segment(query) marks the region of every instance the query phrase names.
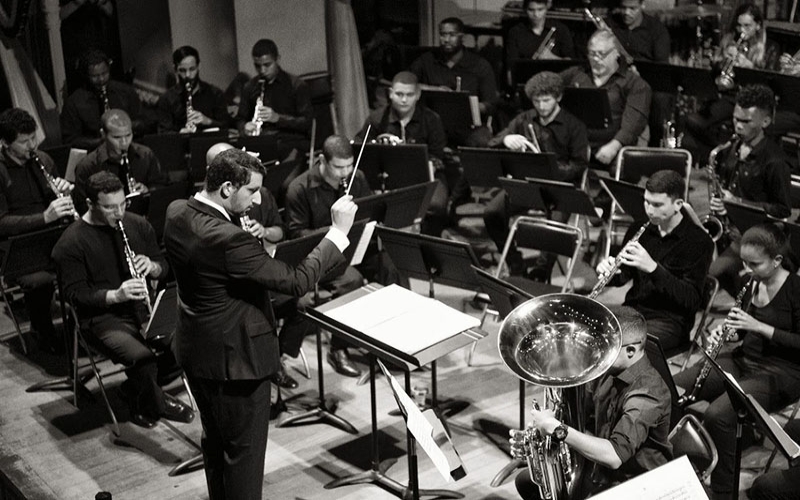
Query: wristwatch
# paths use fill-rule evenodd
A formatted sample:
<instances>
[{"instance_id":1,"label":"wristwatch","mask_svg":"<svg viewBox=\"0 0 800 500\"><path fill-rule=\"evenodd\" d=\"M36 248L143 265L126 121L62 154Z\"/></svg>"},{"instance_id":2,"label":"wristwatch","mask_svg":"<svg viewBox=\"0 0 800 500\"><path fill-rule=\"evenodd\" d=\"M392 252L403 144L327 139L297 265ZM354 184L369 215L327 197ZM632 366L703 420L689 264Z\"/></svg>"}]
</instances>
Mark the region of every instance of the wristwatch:
<instances>
[{"instance_id":1,"label":"wristwatch","mask_svg":"<svg viewBox=\"0 0 800 500\"><path fill-rule=\"evenodd\" d=\"M553 438L558 441L563 442L566 438L568 434L568 427L561 422L554 430L552 434Z\"/></svg>"}]
</instances>

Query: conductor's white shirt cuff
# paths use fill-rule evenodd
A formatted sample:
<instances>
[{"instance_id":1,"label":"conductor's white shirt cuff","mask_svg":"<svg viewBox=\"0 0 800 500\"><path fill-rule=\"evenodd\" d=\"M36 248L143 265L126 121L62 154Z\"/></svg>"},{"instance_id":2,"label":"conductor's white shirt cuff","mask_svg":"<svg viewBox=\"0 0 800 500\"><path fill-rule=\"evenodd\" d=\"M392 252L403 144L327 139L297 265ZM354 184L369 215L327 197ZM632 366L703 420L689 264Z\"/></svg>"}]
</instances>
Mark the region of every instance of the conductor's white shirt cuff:
<instances>
[{"instance_id":1,"label":"conductor's white shirt cuff","mask_svg":"<svg viewBox=\"0 0 800 500\"><path fill-rule=\"evenodd\" d=\"M327 233L325 237L333 242L336 247L342 252L349 246L349 240L347 236L344 232L337 228L331 227Z\"/></svg>"}]
</instances>

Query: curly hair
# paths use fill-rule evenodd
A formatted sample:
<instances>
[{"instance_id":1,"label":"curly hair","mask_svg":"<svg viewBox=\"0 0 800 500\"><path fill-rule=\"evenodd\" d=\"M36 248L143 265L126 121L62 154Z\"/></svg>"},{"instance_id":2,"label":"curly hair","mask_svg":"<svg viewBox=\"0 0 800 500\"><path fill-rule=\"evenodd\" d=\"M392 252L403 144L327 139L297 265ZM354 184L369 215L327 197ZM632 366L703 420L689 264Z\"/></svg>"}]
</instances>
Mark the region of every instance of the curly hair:
<instances>
[{"instance_id":1,"label":"curly hair","mask_svg":"<svg viewBox=\"0 0 800 500\"><path fill-rule=\"evenodd\" d=\"M11 143L15 141L20 134L30 134L35 132L37 127L36 122L33 116L25 110L18 108L11 108L0 113L0 138L7 143Z\"/></svg>"},{"instance_id":2,"label":"curly hair","mask_svg":"<svg viewBox=\"0 0 800 500\"><path fill-rule=\"evenodd\" d=\"M210 192L217 191L224 183L230 181L235 188L240 188L249 182L252 174L257 173L264 174L264 169L260 161L248 153L238 149L234 148L222 152L217 155L208 166L205 183L205 191Z\"/></svg>"},{"instance_id":3,"label":"curly hair","mask_svg":"<svg viewBox=\"0 0 800 500\"><path fill-rule=\"evenodd\" d=\"M751 84L743 87L736 96L736 104L745 109L755 107L765 112L770 115L774 115L775 105L776 105L774 92L768 86L761 84Z\"/></svg>"},{"instance_id":4,"label":"curly hair","mask_svg":"<svg viewBox=\"0 0 800 500\"><path fill-rule=\"evenodd\" d=\"M564 89L564 84L562 78L558 74L547 71L543 71L533 76L526 82L524 91L527 97L531 100L537 96L541 96L548 95L558 99L563 95Z\"/></svg>"}]
</instances>

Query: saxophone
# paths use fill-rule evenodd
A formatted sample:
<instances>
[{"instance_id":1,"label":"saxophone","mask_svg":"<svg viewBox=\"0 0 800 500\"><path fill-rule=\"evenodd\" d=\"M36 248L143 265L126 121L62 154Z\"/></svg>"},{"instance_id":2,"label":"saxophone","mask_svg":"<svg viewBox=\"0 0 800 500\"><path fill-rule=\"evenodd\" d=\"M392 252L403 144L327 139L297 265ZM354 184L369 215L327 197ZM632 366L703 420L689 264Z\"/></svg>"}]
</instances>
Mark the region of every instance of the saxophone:
<instances>
[{"instance_id":1,"label":"saxophone","mask_svg":"<svg viewBox=\"0 0 800 500\"><path fill-rule=\"evenodd\" d=\"M694 403L700 392L711 369L711 364L707 359L698 375L690 392L687 392L678 399L678 405L683 406ZM727 326L723 328L722 335L718 341L708 347L706 351L709 357L716 359L725 343L731 338L737 329ZM744 305L744 309L748 308L752 299L754 286L756 282L752 276L747 284L740 290L736 297L732 308L742 308L745 296L749 289L751 293L748 300L748 304Z\"/></svg>"},{"instance_id":2,"label":"saxophone","mask_svg":"<svg viewBox=\"0 0 800 500\"><path fill-rule=\"evenodd\" d=\"M130 244L121 219L116 222L117 230L121 233L126 261L130 275L134 279L141 280L145 285L147 287L146 277L139 273L135 265L135 254L131 248ZM147 308L148 314L152 314L152 305L148 294L143 300Z\"/></svg>"},{"instance_id":3,"label":"saxophone","mask_svg":"<svg viewBox=\"0 0 800 500\"><path fill-rule=\"evenodd\" d=\"M58 188L54 177L46 168L41 161L36 151L31 150L29 156L40 169L51 191L55 194L57 198L62 198L68 196L68 193L62 191ZM80 217L76 210L73 207L72 211L72 215L75 220L79 219Z\"/></svg>"},{"instance_id":4,"label":"saxophone","mask_svg":"<svg viewBox=\"0 0 800 500\"><path fill-rule=\"evenodd\" d=\"M255 105L253 118L251 121L255 126L254 130L251 133L252 136L259 136L263 125L263 121L260 117L260 109L264 106L265 86L265 79L262 78L258 80L260 88L260 92Z\"/></svg>"},{"instance_id":5,"label":"saxophone","mask_svg":"<svg viewBox=\"0 0 800 500\"><path fill-rule=\"evenodd\" d=\"M622 254L627 246L638 241L651 222L647 221L640 228L628 242L624 246L615 259L611 270L607 273L603 274L593 288L591 292L587 297L591 299L595 299L613 277L621 265L622 263Z\"/></svg>"},{"instance_id":6,"label":"saxophone","mask_svg":"<svg viewBox=\"0 0 800 500\"><path fill-rule=\"evenodd\" d=\"M186 100L186 128L190 133L194 133L197 131L197 127L195 123L190 123L189 120L190 115L194 112L193 108L192 95L192 84L188 80L185 84L185 90L187 95Z\"/></svg>"},{"instance_id":7,"label":"saxophone","mask_svg":"<svg viewBox=\"0 0 800 500\"><path fill-rule=\"evenodd\" d=\"M709 201L714 197L723 198L722 186L719 177L716 172L716 158L720 152L731 147L736 136L733 136L729 141L714 148L709 154L708 163L706 167L709 181L708 186L708 197ZM729 238L730 234L730 228L726 217L713 213L704 216L701 220L702 225L711 237L714 242L719 241L722 237Z\"/></svg>"}]
</instances>

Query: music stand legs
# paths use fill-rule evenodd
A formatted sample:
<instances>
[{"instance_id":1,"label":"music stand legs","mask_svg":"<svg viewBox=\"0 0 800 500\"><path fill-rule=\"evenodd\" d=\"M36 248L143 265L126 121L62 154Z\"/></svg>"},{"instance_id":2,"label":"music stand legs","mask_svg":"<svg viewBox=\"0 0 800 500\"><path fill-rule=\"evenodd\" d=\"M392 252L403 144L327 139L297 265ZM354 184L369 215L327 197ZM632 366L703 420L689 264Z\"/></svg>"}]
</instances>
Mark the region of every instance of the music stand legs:
<instances>
[{"instance_id":1,"label":"music stand legs","mask_svg":"<svg viewBox=\"0 0 800 500\"><path fill-rule=\"evenodd\" d=\"M510 475L519 468L524 466L525 464L521 459L511 458L513 459L495 475L490 484L493 487L498 487L503 484L508 477ZM519 409L520 429L525 429L525 382L521 380L519 382Z\"/></svg>"},{"instance_id":2,"label":"music stand legs","mask_svg":"<svg viewBox=\"0 0 800 500\"><path fill-rule=\"evenodd\" d=\"M326 400L325 396L321 340L321 332L318 328L316 335L317 358L318 370L318 400L315 404L296 414L289 415L279 421L275 426L282 427L305 421L311 419L315 419L320 422L329 424L351 434L358 434L357 430L353 425L343 418L333 413L334 409Z\"/></svg>"}]
</instances>

